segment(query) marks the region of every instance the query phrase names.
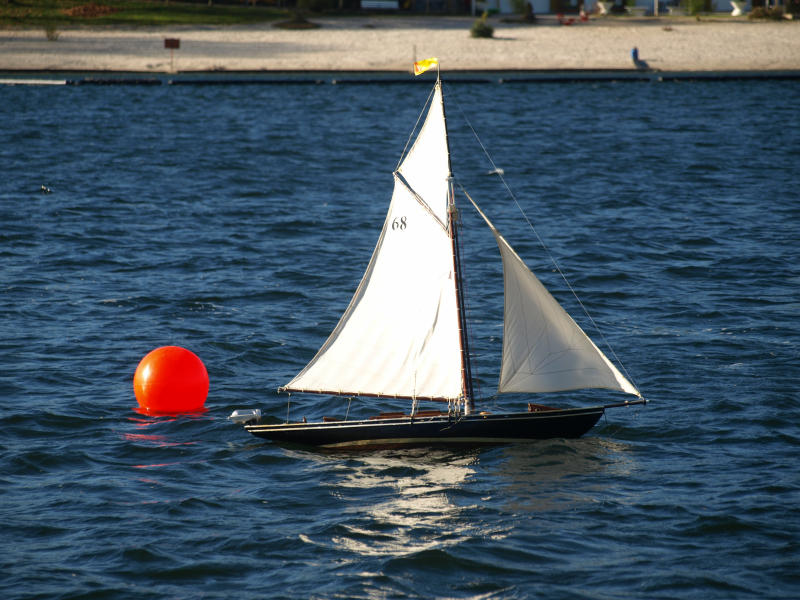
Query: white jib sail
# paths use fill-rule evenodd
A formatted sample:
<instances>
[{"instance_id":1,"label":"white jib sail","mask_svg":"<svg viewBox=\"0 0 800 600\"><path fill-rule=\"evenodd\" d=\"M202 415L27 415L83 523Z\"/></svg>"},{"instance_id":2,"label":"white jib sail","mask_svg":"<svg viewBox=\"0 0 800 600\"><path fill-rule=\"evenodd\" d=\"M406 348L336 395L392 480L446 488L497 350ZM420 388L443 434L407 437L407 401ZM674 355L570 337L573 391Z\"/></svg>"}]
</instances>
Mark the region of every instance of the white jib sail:
<instances>
[{"instance_id":1,"label":"white jib sail","mask_svg":"<svg viewBox=\"0 0 800 600\"><path fill-rule=\"evenodd\" d=\"M639 392L608 359L552 296L488 220L499 246L503 262L505 295L504 318L504 340L499 392L520 392L531 393L550 392L589 388L602 388L616 390L639 396Z\"/></svg>"},{"instance_id":2,"label":"white jib sail","mask_svg":"<svg viewBox=\"0 0 800 600\"><path fill-rule=\"evenodd\" d=\"M517 254L473 200L467 196L494 234L501 254L504 276L504 334L501 372L498 393L541 393L590 388L612 389L639 396L638 390L608 359L553 297Z\"/></svg>"},{"instance_id":3,"label":"white jib sail","mask_svg":"<svg viewBox=\"0 0 800 600\"><path fill-rule=\"evenodd\" d=\"M445 399L457 399L462 392L461 352L460 347L452 246L447 227L448 182L449 168L441 91L438 84L426 120L413 146L395 174L394 192L384 226L368 267L350 304L332 333L314 358L284 389L297 391Z\"/></svg>"}]
</instances>

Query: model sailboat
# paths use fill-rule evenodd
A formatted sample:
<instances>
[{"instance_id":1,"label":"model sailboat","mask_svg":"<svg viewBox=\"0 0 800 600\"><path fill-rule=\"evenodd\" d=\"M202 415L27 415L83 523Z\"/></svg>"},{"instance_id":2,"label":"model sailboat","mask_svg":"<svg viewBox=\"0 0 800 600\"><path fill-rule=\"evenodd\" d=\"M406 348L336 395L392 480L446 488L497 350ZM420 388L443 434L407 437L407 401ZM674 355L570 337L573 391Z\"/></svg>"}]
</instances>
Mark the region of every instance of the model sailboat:
<instances>
[{"instance_id":1,"label":"model sailboat","mask_svg":"<svg viewBox=\"0 0 800 600\"><path fill-rule=\"evenodd\" d=\"M254 435L279 442L334 448L373 448L440 444L459 445L496 444L557 437L579 437L593 427L608 407L645 403L635 386L614 366L548 292L474 202L468 196L495 236L503 263L505 295L502 363L498 389L499 393L538 393L602 387L635 395L637 400L584 408L557 409L529 403L526 411L498 414L475 412L458 239L459 233L441 80L437 77L427 114L412 146L394 173L394 191L385 221L369 265L351 301L332 333L308 365L279 391L316 394L403 399L409 412L383 413L366 419L348 420L325 418L319 422L261 424L259 411L237 411L230 417ZM447 410L419 410L419 401L446 402Z\"/></svg>"}]
</instances>

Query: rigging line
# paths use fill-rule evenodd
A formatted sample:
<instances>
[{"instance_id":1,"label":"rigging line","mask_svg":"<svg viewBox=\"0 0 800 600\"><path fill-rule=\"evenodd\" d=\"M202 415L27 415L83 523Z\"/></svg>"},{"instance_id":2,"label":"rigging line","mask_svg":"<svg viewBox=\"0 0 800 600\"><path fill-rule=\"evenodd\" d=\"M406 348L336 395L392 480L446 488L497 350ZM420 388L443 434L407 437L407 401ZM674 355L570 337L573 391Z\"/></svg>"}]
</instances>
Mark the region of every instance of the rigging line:
<instances>
[{"instance_id":1,"label":"rigging line","mask_svg":"<svg viewBox=\"0 0 800 600\"><path fill-rule=\"evenodd\" d=\"M499 170L495 163L466 114L457 101L453 101L489 162L493 170L497 174L506 190L551 262L571 293L613 357L622 370L625 376L633 385L641 397L643 397L639 391L638 386L591 315L586 307L580 299L558 263L520 204L517 198L504 178L503 171ZM470 198L462 184L458 182L463 194ZM453 97L449 94L448 99Z\"/></svg>"},{"instance_id":2,"label":"rigging line","mask_svg":"<svg viewBox=\"0 0 800 600\"><path fill-rule=\"evenodd\" d=\"M435 86L429 94L427 99L423 106L422 110L419 114L414 126L411 131L395 168L396 172L402 163L412 139L413 139L421 120L426 113L427 109L431 102L435 90Z\"/></svg>"}]
</instances>

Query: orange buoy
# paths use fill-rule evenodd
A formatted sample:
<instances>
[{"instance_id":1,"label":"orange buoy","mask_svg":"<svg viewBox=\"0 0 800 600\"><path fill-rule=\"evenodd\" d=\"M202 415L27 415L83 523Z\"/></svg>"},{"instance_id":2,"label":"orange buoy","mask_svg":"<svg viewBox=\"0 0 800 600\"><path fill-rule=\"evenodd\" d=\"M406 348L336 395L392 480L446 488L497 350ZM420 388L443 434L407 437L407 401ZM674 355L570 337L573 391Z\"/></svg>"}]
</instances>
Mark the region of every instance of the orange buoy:
<instances>
[{"instance_id":1,"label":"orange buoy","mask_svg":"<svg viewBox=\"0 0 800 600\"><path fill-rule=\"evenodd\" d=\"M139 405L147 414L172 414L202 410L209 390L209 380L207 370L199 357L189 350L175 346L164 346L151 351L142 359L136 369L133 382L134 392Z\"/></svg>"}]
</instances>

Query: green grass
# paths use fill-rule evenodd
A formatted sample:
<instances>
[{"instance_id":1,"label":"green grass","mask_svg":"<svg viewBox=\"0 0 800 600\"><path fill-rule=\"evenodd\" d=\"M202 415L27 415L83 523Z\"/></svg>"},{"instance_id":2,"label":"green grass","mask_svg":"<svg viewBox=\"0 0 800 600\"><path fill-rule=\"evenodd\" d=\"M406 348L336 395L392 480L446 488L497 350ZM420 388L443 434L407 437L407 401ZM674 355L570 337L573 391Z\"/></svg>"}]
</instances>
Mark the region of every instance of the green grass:
<instances>
[{"instance_id":1,"label":"green grass","mask_svg":"<svg viewBox=\"0 0 800 600\"><path fill-rule=\"evenodd\" d=\"M161 0L141 0L137 1L117 0L0 0L0 27L28 27L92 25L158 26L169 25L226 25L262 23L287 18L288 11L262 5L224 4L201 2L196 3ZM68 14L71 9L90 6L94 8L93 14Z\"/></svg>"}]
</instances>

